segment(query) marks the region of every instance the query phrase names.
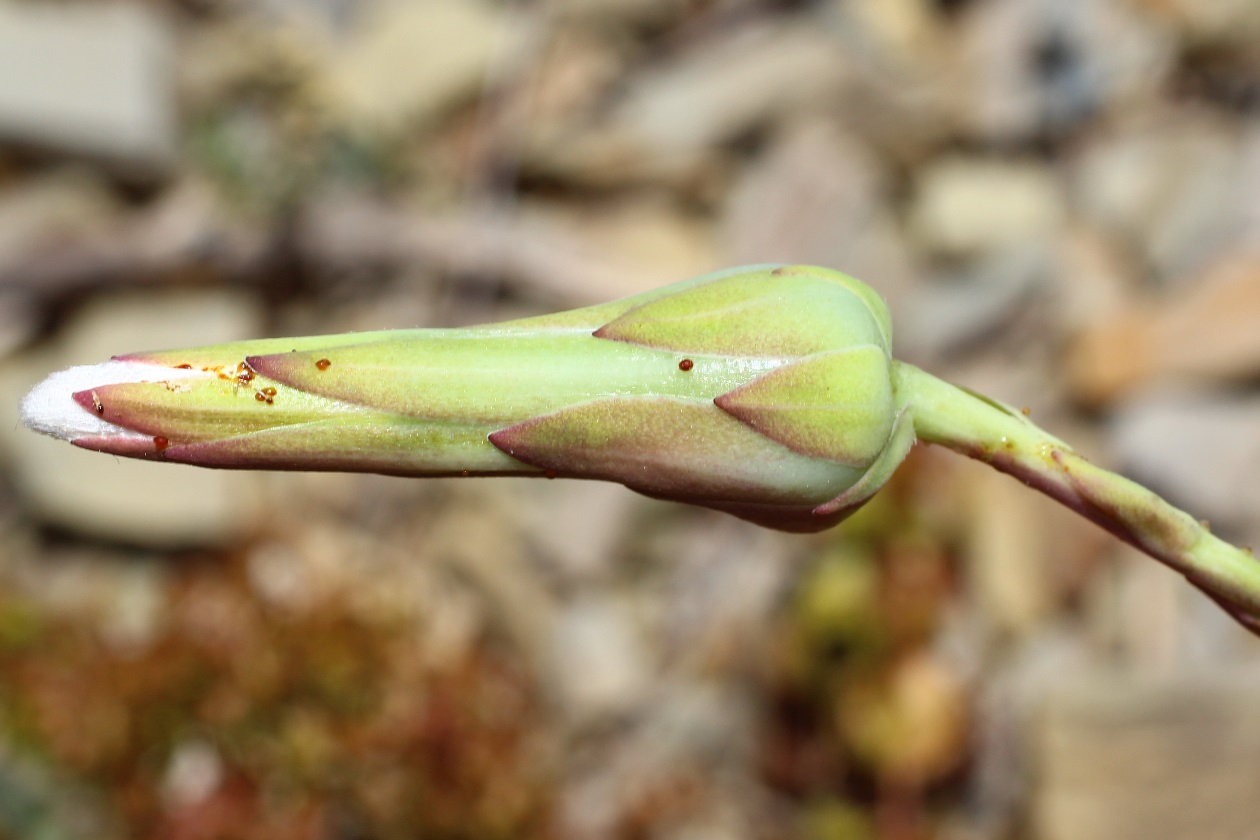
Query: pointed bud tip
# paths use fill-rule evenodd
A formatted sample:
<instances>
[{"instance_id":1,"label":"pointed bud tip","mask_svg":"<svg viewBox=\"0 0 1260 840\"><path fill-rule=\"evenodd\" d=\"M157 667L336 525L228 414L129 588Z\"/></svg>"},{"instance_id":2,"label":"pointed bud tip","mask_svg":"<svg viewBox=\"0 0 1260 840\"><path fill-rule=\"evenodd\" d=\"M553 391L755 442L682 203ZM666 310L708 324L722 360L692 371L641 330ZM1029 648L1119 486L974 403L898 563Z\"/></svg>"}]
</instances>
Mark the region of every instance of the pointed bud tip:
<instances>
[{"instance_id":1,"label":"pointed bud tip","mask_svg":"<svg viewBox=\"0 0 1260 840\"><path fill-rule=\"evenodd\" d=\"M92 392L107 385L136 382L159 381L207 375L199 371L177 369L135 362L115 360L101 364L74 367L52 374L33 388L22 401L20 411L22 423L36 432L71 441L86 438L133 436L133 432L102 419Z\"/></svg>"}]
</instances>

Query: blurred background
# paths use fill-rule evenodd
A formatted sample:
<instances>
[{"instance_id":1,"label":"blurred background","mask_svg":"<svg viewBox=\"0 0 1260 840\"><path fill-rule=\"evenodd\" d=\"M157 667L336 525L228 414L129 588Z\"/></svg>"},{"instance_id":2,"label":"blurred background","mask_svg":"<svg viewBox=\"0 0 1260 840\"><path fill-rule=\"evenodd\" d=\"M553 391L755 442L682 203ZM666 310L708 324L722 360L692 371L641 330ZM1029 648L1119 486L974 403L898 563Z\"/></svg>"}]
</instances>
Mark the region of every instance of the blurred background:
<instances>
[{"instance_id":1,"label":"blurred background","mask_svg":"<svg viewBox=\"0 0 1260 840\"><path fill-rule=\"evenodd\" d=\"M91 455L16 427L19 397L49 371L123 352L276 335L469 324L595 303L740 262L801 261L841 268L876 286L893 308L898 356L1019 407L1092 458L1144 481L1236 542L1260 544L1260 10L1255 0L241 0L0 1L0 405L0 706L0 837L327 840L419 838L808 838L812 840L1060 840L1260 837L1260 645L1175 575L1002 476L944 452L919 450L875 502L839 530L811 537L777 535L718 514L650 501L614 486L556 481L412 481L372 476L212 472Z\"/></svg>"}]
</instances>

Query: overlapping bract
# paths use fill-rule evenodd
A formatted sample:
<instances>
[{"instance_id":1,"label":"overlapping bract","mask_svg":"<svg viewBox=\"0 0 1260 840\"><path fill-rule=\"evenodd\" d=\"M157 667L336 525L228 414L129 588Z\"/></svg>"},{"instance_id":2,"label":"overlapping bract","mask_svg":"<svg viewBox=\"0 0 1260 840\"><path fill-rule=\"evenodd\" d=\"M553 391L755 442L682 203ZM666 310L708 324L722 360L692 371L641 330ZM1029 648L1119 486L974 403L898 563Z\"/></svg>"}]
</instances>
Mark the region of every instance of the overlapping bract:
<instances>
[{"instance_id":1,"label":"overlapping bract","mask_svg":"<svg viewBox=\"0 0 1260 840\"><path fill-rule=\"evenodd\" d=\"M806 532L834 525L882 486L913 444L914 430L890 380L891 327L885 305L870 288L844 275L822 268L763 266L713 274L623 301L555 315L465 329L400 331L253 342L126 356L120 360L196 372L179 379L103 384L74 394L81 407L126 433L80 436L75 444L100 451L214 467L369 471L405 475L523 474L612 480L651 496L712 507L772 527Z\"/></svg>"}]
</instances>

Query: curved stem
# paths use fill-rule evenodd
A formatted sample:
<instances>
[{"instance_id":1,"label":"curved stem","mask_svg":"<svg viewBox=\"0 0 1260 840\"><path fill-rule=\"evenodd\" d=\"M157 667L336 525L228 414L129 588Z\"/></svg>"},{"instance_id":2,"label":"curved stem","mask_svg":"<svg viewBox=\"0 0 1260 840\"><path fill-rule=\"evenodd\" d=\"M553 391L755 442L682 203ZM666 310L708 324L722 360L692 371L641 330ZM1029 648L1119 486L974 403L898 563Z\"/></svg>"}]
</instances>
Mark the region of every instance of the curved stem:
<instances>
[{"instance_id":1,"label":"curved stem","mask_svg":"<svg viewBox=\"0 0 1260 840\"><path fill-rule=\"evenodd\" d=\"M909 364L894 362L894 384L901 399L910 406L917 437L984 462L1059 501L1125 541L1183 574L1189 581L1209 595L1252 632L1260 634L1260 564L1249 549L1238 548L1212 535L1206 526L1141 485L1089 463L1066 444L1037 427L1022 414L986 398L943 381Z\"/></svg>"}]
</instances>

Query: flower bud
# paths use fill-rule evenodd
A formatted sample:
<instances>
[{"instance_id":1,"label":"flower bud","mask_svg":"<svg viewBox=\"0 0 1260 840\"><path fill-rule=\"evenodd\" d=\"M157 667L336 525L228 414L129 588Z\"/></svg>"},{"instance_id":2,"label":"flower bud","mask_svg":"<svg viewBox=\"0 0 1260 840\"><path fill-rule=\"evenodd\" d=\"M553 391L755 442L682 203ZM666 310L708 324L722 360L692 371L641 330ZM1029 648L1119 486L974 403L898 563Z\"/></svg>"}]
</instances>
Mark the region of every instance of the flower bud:
<instances>
[{"instance_id":1,"label":"flower bud","mask_svg":"<svg viewBox=\"0 0 1260 840\"><path fill-rule=\"evenodd\" d=\"M418 476L511 474L614 480L646 495L707 506L772 527L803 532L830 527L862 504L885 483L915 441L912 423L892 384L890 320L884 304L870 288L842 274L822 268L760 266L721 272L614 303L538 318L460 329L411 330L251 342L124 356L98 368L102 380L92 381L93 368L75 369L73 401L94 423L51 423L43 408L65 380L50 378L27 398L23 414L32 427L69 438L77 445L115 454L226 468L369 471ZM123 380L112 377L119 363L129 371Z\"/></svg>"}]
</instances>

